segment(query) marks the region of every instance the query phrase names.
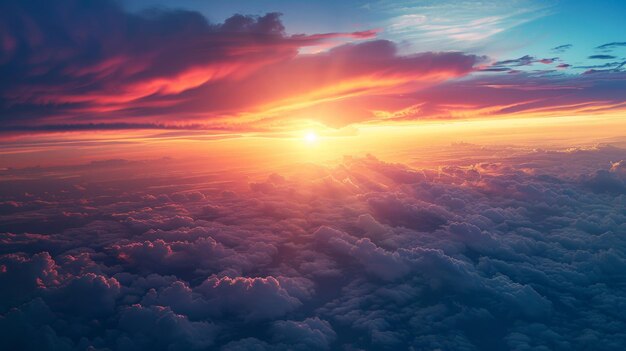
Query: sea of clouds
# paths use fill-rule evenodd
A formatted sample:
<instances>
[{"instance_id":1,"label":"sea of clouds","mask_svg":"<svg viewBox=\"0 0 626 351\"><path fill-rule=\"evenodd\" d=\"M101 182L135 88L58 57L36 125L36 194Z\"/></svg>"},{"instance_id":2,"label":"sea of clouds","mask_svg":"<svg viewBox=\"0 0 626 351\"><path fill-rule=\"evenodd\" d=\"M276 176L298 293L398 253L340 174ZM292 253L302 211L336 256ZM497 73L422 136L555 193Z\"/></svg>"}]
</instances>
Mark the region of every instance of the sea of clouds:
<instances>
[{"instance_id":1,"label":"sea of clouds","mask_svg":"<svg viewBox=\"0 0 626 351\"><path fill-rule=\"evenodd\" d=\"M2 170L0 176L2 199L0 206L0 343L5 350L329 350L621 350L626 342L626 150L611 146L555 151L514 149L504 158L501 150L456 144L474 154L501 156L442 163L438 167L423 168L385 162L374 157L346 158L337 166L302 165L289 174L267 173L261 178L233 172L198 172L172 160L96 162L80 166Z\"/></svg>"}]
</instances>

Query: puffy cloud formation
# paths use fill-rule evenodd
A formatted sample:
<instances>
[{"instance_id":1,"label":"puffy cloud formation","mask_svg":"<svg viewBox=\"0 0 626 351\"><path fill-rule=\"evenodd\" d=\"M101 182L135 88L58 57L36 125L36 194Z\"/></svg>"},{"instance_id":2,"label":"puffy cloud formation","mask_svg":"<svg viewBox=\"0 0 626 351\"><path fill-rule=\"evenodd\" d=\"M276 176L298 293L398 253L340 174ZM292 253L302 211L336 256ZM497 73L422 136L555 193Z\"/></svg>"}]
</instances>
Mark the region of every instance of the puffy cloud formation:
<instances>
[{"instance_id":1,"label":"puffy cloud formation","mask_svg":"<svg viewBox=\"0 0 626 351\"><path fill-rule=\"evenodd\" d=\"M349 158L335 167L295 167L293 173L271 174L265 180L227 174L228 183L219 182L219 176L202 173L182 179L164 171L180 168L176 161L96 163L82 166L5 170L1 172L0 261L0 346L17 350L312 350L342 349L543 350L620 350L626 342L626 322L622 312L626 304L626 194L625 149L609 146L558 151L497 149L461 144L453 146L457 158L430 170L389 163L371 157Z\"/></svg>"}]
</instances>

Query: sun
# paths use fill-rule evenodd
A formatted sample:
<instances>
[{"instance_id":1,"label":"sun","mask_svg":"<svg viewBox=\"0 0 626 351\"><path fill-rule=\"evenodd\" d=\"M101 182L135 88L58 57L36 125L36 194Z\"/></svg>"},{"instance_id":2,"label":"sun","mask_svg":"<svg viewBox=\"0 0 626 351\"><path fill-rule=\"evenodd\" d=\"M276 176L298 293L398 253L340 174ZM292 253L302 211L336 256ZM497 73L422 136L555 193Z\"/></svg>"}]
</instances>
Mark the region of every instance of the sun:
<instances>
[{"instance_id":1,"label":"sun","mask_svg":"<svg viewBox=\"0 0 626 351\"><path fill-rule=\"evenodd\" d=\"M312 132L309 132L305 134L304 139L307 143L311 144L316 142L318 139L318 137L316 133Z\"/></svg>"}]
</instances>

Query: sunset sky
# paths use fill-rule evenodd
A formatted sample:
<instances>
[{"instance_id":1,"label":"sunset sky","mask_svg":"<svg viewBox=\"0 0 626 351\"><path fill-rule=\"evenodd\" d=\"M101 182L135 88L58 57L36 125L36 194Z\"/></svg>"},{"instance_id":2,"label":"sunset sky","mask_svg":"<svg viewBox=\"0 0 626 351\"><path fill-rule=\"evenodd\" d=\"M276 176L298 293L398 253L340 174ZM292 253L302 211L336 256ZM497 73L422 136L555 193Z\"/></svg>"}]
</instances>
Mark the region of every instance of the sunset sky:
<instances>
[{"instance_id":1,"label":"sunset sky","mask_svg":"<svg viewBox=\"0 0 626 351\"><path fill-rule=\"evenodd\" d=\"M0 349L25 350L626 350L626 121L626 1L620 0L317 0L0 0Z\"/></svg>"},{"instance_id":2,"label":"sunset sky","mask_svg":"<svg viewBox=\"0 0 626 351\"><path fill-rule=\"evenodd\" d=\"M219 150L249 142L248 138L272 138L258 142L264 145L313 132L329 138L353 136L355 151L384 152L392 148L360 150L360 134L382 141L407 126L418 131L422 125L437 123L443 127L436 132L447 137L448 129L468 120L480 120L483 127L530 129L546 124L579 134L582 142L623 135L626 97L626 28L622 23L623 1L603 1L601 5L586 1L511 1L489 2L459 1L181 1L174 4L163 1L132 0L119 2L41 1L3 1L0 70L3 77L0 87L2 165L10 167L85 161L102 157L96 150L106 149L105 155L126 158L126 145L132 144L135 158L184 157L187 149ZM584 134L601 123L612 124L600 133ZM577 118L576 128L569 128L570 122L553 117ZM550 132L544 139L560 138L561 134ZM464 140L462 134L447 142Z\"/></svg>"}]
</instances>

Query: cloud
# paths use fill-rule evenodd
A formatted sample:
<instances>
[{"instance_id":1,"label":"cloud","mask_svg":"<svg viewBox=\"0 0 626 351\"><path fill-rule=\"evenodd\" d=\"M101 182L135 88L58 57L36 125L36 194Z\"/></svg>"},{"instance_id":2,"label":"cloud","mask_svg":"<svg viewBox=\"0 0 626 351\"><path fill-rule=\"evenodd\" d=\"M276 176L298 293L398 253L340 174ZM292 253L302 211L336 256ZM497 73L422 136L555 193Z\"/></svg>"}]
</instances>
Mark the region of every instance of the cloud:
<instances>
[{"instance_id":1,"label":"cloud","mask_svg":"<svg viewBox=\"0 0 626 351\"><path fill-rule=\"evenodd\" d=\"M15 349L33 350L42 349L68 350L72 349L73 344L70 338L61 337L49 326L58 321L57 317L41 298L37 298L17 308L13 308L6 313L0 316L0 325L3 331L2 336L3 346Z\"/></svg>"},{"instance_id":2,"label":"cloud","mask_svg":"<svg viewBox=\"0 0 626 351\"><path fill-rule=\"evenodd\" d=\"M279 343L289 345L287 348L292 349L320 349L325 350L330 349L332 343L336 338L336 334L329 323L316 317L306 319L302 321L276 321L273 326L274 341Z\"/></svg>"},{"instance_id":3,"label":"cloud","mask_svg":"<svg viewBox=\"0 0 626 351\"><path fill-rule=\"evenodd\" d=\"M607 43L597 46L596 49L602 51L609 52L617 48L626 46L626 42L609 42L611 43Z\"/></svg>"},{"instance_id":4,"label":"cloud","mask_svg":"<svg viewBox=\"0 0 626 351\"><path fill-rule=\"evenodd\" d=\"M397 198L388 196L382 198L372 197L367 201L372 210L374 216L394 226L401 226L417 230L424 230L431 231L440 227L452 216L443 208L429 204L420 206L405 203L401 200Z\"/></svg>"},{"instance_id":5,"label":"cloud","mask_svg":"<svg viewBox=\"0 0 626 351\"><path fill-rule=\"evenodd\" d=\"M0 277L2 283L3 308L18 305L30 298L39 290L47 286L54 286L59 284L59 275L56 264L48 252L42 252L26 258L24 255L8 254L2 257L2 267Z\"/></svg>"},{"instance_id":6,"label":"cloud","mask_svg":"<svg viewBox=\"0 0 626 351\"><path fill-rule=\"evenodd\" d=\"M624 161L622 160L612 164L610 170L599 170L591 175L586 175L582 177L583 183L595 192L603 193L626 194L626 174L624 171Z\"/></svg>"},{"instance_id":7,"label":"cloud","mask_svg":"<svg viewBox=\"0 0 626 351\"><path fill-rule=\"evenodd\" d=\"M160 306L146 307L136 304L124 308L120 313L119 320L119 329L133 336L119 337L115 347L121 350L146 349L173 349L182 350L186 349L197 350L205 349L213 345L217 330L213 323L203 322L191 322L184 316L173 313L169 308Z\"/></svg>"},{"instance_id":8,"label":"cloud","mask_svg":"<svg viewBox=\"0 0 626 351\"><path fill-rule=\"evenodd\" d=\"M524 66L532 64L534 62L536 62L536 58L533 57L529 55L526 55L519 58L500 61L495 62L494 65L497 66L505 65L516 66Z\"/></svg>"},{"instance_id":9,"label":"cloud","mask_svg":"<svg viewBox=\"0 0 626 351\"><path fill-rule=\"evenodd\" d=\"M0 60L0 70L6 78L0 86L1 106L4 132L42 132L123 129L191 129L232 130L236 124L245 130L255 129L254 120L284 115L288 112L331 101L397 89L409 83L427 85L469 73L479 58L461 53L424 53L417 55L399 55L393 42L378 40L356 45L355 41L375 38L377 30L353 32L287 35L277 12L256 16L233 15L222 23L210 23L198 12L178 10L152 10L138 14L125 12L112 0L89 5L73 0L54 1L4 1L5 25L2 42L6 47ZM349 39L351 43L315 54L300 55L301 48L325 44L338 38Z\"/></svg>"},{"instance_id":10,"label":"cloud","mask_svg":"<svg viewBox=\"0 0 626 351\"><path fill-rule=\"evenodd\" d=\"M563 44L565 45L560 45L552 48L551 51L557 53L562 53L572 48L574 46L571 44Z\"/></svg>"},{"instance_id":11,"label":"cloud","mask_svg":"<svg viewBox=\"0 0 626 351\"><path fill-rule=\"evenodd\" d=\"M548 65L559 61L558 57L549 58L545 58L539 59L533 56L525 55L516 59L511 59L499 61L494 62L493 64L485 68L481 69L481 71L489 71L493 72L504 71L510 71L512 67L516 67L529 66L535 63L540 63Z\"/></svg>"},{"instance_id":12,"label":"cloud","mask_svg":"<svg viewBox=\"0 0 626 351\"><path fill-rule=\"evenodd\" d=\"M388 110L379 111L380 114L392 119L403 120L437 118L470 118L474 116L502 116L520 114L542 116L561 116L567 112L585 113L590 114L622 110L626 102L621 92L626 89L621 78L624 74L621 65L612 65L607 70L590 70L584 75L551 74L547 76L530 72L522 72L506 75L485 75L462 81L452 81L415 93L406 98L414 105L419 106L408 113L400 113L408 107L404 105L388 105Z\"/></svg>"},{"instance_id":13,"label":"cloud","mask_svg":"<svg viewBox=\"0 0 626 351\"><path fill-rule=\"evenodd\" d=\"M305 176L271 174L266 181L275 185L271 192L252 191L245 181L232 183L219 191L207 190L202 177L180 179L173 176L166 191L156 192L152 182L163 183L155 174L138 185L128 186L123 175L151 167L149 163L116 161L69 167L55 173L45 168L7 171L16 174L49 174L51 178L24 184L16 180L3 190L3 198L20 204L11 215L10 232L1 234L3 253L0 257L0 342L15 349L193 349L258 350L360 348L364 349L453 348L496 350L509 347L594 348L610 349L626 340L618 308L626 299L620 286L626 266L623 205L626 192L623 149L609 146L552 151L497 148L459 144L442 151L455 155L455 163L445 157L440 167L422 169L381 161L372 156L347 158L341 166L321 168ZM56 214L35 204L54 203L56 211L87 212L84 224L61 223L43 233L31 219L33 210L44 220ZM113 165L119 167L105 183L80 176ZM97 189L108 196L92 196L87 203L76 200ZM330 176L335 191L318 191ZM63 177L67 187L50 187L55 177ZM206 218L205 206L220 206Z\"/></svg>"},{"instance_id":14,"label":"cloud","mask_svg":"<svg viewBox=\"0 0 626 351\"><path fill-rule=\"evenodd\" d=\"M585 114L623 109L624 100L616 97L622 90L620 75L623 71L623 62L609 62L605 65L573 66L556 57L539 57L528 55L512 59L488 58L461 52L409 52L394 42L380 38L384 33L374 30L289 35L276 12L258 16L234 15L221 23L211 23L198 12L166 9L127 13L116 2L104 1L89 6L74 0L50 2L36 0L26 1L3 2L5 18L2 37L3 54L0 58L0 73L9 78L0 83L1 138L9 140L32 133L54 133L63 139L62 131L88 136L94 131L170 130L181 137L210 132L217 138L232 138L248 132L263 133L279 132L313 122L335 127L384 119L387 123L408 119L470 118L476 116L545 112L560 116L584 106ZM477 36L474 29L488 36L544 13L542 9L529 7L504 14L491 7L483 11L497 11L490 17L465 6L450 11L461 18L471 18L469 32L450 23L438 24L430 15L401 15L398 24L425 21L431 28L426 32L452 36ZM495 97L492 102L485 101L482 92L488 89ZM571 43L554 47L554 52L568 49ZM533 91L552 92L546 96L533 97ZM123 143L127 134L119 133L113 139ZM607 48L619 46L619 42L605 44ZM164 133L150 136L156 138L171 136Z\"/></svg>"},{"instance_id":15,"label":"cloud","mask_svg":"<svg viewBox=\"0 0 626 351\"><path fill-rule=\"evenodd\" d=\"M198 86L207 81L221 79L235 71L242 73L255 69L254 65L245 64L239 49L260 60L271 60L268 49L289 56L296 46L281 40L284 29L275 13L257 18L235 15L218 26L211 25L198 13L181 11L157 12L143 16L126 14L112 2L105 1L93 6L85 6L75 1L54 3L33 1L29 3L8 2L3 5L21 14L9 22L13 31L5 34L13 44L2 70L14 78L13 84L3 87L3 95L16 103L31 101L46 104L83 104L91 101L107 106L139 99L151 95L179 93ZM189 52L189 55L177 55L173 52ZM56 93L44 92L53 86ZM232 33L228 41L224 33ZM201 51L200 47L212 47ZM80 94L72 93L79 88Z\"/></svg>"},{"instance_id":16,"label":"cloud","mask_svg":"<svg viewBox=\"0 0 626 351\"><path fill-rule=\"evenodd\" d=\"M274 318L281 316L295 309L301 305L301 301L290 295L286 289L282 287L279 281L275 278L270 276L265 278L250 278L240 277L232 278L226 277L222 278L212 277L203 282L196 290L205 297L210 304L218 307L220 313L239 315L247 320Z\"/></svg>"},{"instance_id":17,"label":"cloud","mask_svg":"<svg viewBox=\"0 0 626 351\"><path fill-rule=\"evenodd\" d=\"M615 59L616 57L617 56L609 55L592 55L587 58L592 59Z\"/></svg>"},{"instance_id":18,"label":"cloud","mask_svg":"<svg viewBox=\"0 0 626 351\"><path fill-rule=\"evenodd\" d=\"M368 4L369 10L388 14L389 20L386 21L386 32L401 40L412 44L427 43L432 46L447 50L452 46L456 48L466 46L473 46L477 43L484 43L496 36L518 26L544 16L548 13L546 6L538 6L538 4L525 1L506 1L504 6L496 6L475 1L465 2L443 2L435 4L424 4L412 2L405 3L400 6L391 6L386 3ZM447 16L440 16L443 12Z\"/></svg>"}]
</instances>

